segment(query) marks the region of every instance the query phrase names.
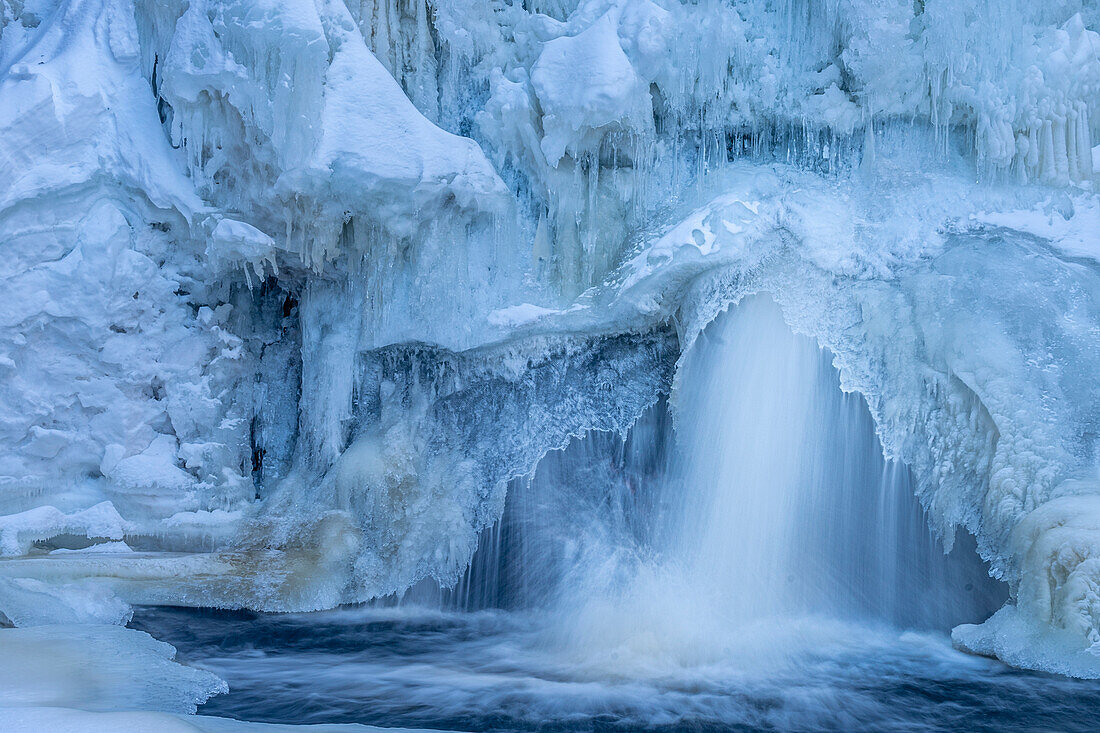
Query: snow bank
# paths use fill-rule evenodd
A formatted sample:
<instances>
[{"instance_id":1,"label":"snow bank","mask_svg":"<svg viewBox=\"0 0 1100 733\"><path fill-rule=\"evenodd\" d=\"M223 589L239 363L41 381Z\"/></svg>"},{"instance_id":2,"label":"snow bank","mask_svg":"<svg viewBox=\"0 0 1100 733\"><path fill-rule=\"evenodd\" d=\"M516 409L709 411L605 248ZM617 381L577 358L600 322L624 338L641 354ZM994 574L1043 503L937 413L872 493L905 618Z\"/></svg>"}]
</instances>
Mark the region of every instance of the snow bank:
<instances>
[{"instance_id":1,"label":"snow bank","mask_svg":"<svg viewBox=\"0 0 1100 733\"><path fill-rule=\"evenodd\" d=\"M144 733L151 730L211 733L242 731L300 731L344 733L391 730L359 725L292 726L254 723L204 716L186 715L211 696L229 691L225 683L213 674L172 661L176 650L140 631L113 626L82 625L78 626L59 625L22 629L0 629L0 727L11 732L65 731L94 733L100 731Z\"/></svg>"},{"instance_id":2,"label":"snow bank","mask_svg":"<svg viewBox=\"0 0 1100 733\"><path fill-rule=\"evenodd\" d=\"M174 662L175 648L142 632L117 626L65 625L0 630L0 676L3 682L3 692L0 696L0 709L24 707L69 707L92 711L124 710L128 709L190 712L212 695L228 691L225 683L211 673Z\"/></svg>"},{"instance_id":3,"label":"snow bank","mask_svg":"<svg viewBox=\"0 0 1100 733\"><path fill-rule=\"evenodd\" d=\"M296 733L377 733L385 731L392 733L424 733L415 729L382 728L352 724L289 725L258 723L206 716L190 716L138 711L114 712L94 712L52 707L36 707L11 710L0 709L0 723L14 733L33 733L44 730L63 730L75 733L145 733L153 729L165 733Z\"/></svg>"}]
</instances>

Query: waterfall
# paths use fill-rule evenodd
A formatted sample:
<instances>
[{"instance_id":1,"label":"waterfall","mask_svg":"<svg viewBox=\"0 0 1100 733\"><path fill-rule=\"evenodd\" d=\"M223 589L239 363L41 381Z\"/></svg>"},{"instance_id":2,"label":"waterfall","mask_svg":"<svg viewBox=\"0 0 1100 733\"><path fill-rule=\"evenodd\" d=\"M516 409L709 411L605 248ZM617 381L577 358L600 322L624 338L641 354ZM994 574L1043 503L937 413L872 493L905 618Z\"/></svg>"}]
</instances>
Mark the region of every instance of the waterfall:
<instances>
[{"instance_id":1,"label":"waterfall","mask_svg":"<svg viewBox=\"0 0 1100 733\"><path fill-rule=\"evenodd\" d=\"M795 629L804 642L807 627L836 624L945 631L959 623L983 618L1005 600L1002 587L989 578L968 534L960 532L952 552L945 555L915 497L909 468L885 459L863 396L842 391L831 353L787 327L779 307L768 295L746 298L711 324L681 363L672 396L645 412L626 437L593 432L546 456L532 475L512 482L503 520L483 533L471 566L455 588L427 595L447 608L466 611L494 608L533 611L549 629L547 644L574 657L575 663L630 670L630 665L707 664L730 655L772 658L777 628ZM424 602L423 586L406 597Z\"/></svg>"},{"instance_id":2,"label":"waterfall","mask_svg":"<svg viewBox=\"0 0 1100 733\"><path fill-rule=\"evenodd\" d=\"M842 393L830 353L788 329L778 306L766 295L747 299L713 323L702 341L687 357L678 378L679 451L672 484L678 496L678 518L670 549L694 584L713 587L725 615L739 622L811 614L841 619L885 622L905 627L941 627L961 621L983 605L973 586L986 584L961 551L948 558L929 532L905 466L885 460L862 396Z\"/></svg>"}]
</instances>

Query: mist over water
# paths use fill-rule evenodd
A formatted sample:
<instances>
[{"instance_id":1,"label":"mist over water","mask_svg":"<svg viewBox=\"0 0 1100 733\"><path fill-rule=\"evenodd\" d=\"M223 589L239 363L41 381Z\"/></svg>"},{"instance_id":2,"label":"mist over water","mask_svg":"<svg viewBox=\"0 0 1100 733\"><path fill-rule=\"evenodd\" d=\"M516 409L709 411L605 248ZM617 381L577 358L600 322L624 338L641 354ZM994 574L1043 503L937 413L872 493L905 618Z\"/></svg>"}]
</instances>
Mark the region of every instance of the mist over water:
<instances>
[{"instance_id":1,"label":"mist over water","mask_svg":"<svg viewBox=\"0 0 1100 733\"><path fill-rule=\"evenodd\" d=\"M946 631L958 623L982 619L1004 601L1004 591L990 579L968 542L947 556L931 534L913 493L907 468L885 460L861 396L843 393L829 353L788 328L777 305L768 297L756 295L718 319L682 363L671 403L676 426L661 477L630 465L634 453L624 453L619 505L589 523L604 530L589 533L587 550L575 551L551 613L563 649L570 649L574 665L596 665L610 674L649 674L665 668L718 663L739 665L748 671L782 663L832 639L840 624ZM644 532L613 526L633 509L656 513ZM636 495L647 488L658 496L648 505ZM525 571L552 577L553 569L527 566ZM558 530L566 538L575 524L566 518Z\"/></svg>"},{"instance_id":2,"label":"mist over water","mask_svg":"<svg viewBox=\"0 0 1100 733\"><path fill-rule=\"evenodd\" d=\"M711 324L680 365L672 395L649 410L626 436L592 433L545 457L531 476L512 482L503 520L484 532L470 568L454 589L424 581L399 598L382 599L369 607L294 616L216 615L164 610L139 613L136 624L177 645L183 658L208 667L230 681L231 693L207 703L206 712L269 721L348 722L481 730L643 728L930 729L1013 713L1009 699L1025 690L1084 684L1014 670L951 650L946 633L957 623L980 621L1004 602L1005 588L989 579L969 537L962 533L950 554L932 537L905 466L885 460L862 396L843 393L829 353L788 328L776 303L764 294L747 299ZM955 714L935 707L967 686L981 688L989 701ZM1058 720L1066 729L1100 700L1086 685L1078 710L1065 719L1037 704L1032 720Z\"/></svg>"}]
</instances>

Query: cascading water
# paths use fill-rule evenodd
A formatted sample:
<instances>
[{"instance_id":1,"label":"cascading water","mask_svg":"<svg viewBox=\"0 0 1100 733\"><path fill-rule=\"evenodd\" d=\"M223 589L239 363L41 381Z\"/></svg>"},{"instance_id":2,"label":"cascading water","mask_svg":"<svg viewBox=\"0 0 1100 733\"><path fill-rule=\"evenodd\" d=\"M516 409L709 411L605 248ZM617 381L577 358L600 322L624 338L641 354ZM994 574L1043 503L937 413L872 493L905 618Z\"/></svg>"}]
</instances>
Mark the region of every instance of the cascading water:
<instances>
[{"instance_id":1,"label":"cascading water","mask_svg":"<svg viewBox=\"0 0 1100 733\"><path fill-rule=\"evenodd\" d=\"M835 600L836 594L811 558L827 558L829 547L810 547L816 519L828 523L843 511L840 503L843 479L851 479L852 461L844 461L852 431L844 410L836 412L822 389L821 357L814 344L789 333L774 303L756 297L722 318L684 362L676 396L681 451L676 482L681 498L681 515L672 546L673 556L679 558L692 585L710 586L730 619L748 620L784 615ZM810 513L809 522L802 521L806 505L832 504L838 510L824 514Z\"/></svg>"},{"instance_id":2,"label":"cascading water","mask_svg":"<svg viewBox=\"0 0 1100 733\"><path fill-rule=\"evenodd\" d=\"M746 621L807 614L885 621L904 627L946 626L981 612L990 599L967 598L975 568L945 557L927 529L904 467L885 460L861 396L843 393L829 353L788 328L778 307L768 296L753 296L717 320L685 360L677 380L676 401L679 452L673 485L680 498L678 522L670 548L694 585L711 587L728 619Z\"/></svg>"},{"instance_id":3,"label":"cascading water","mask_svg":"<svg viewBox=\"0 0 1100 733\"><path fill-rule=\"evenodd\" d=\"M405 601L467 611L489 608L541 609L554 619L552 646L575 650L578 662L606 660L621 668L624 655L645 666L667 662L692 664L731 652L730 640L753 625L777 625L807 617L941 631L979 618L1003 601L1003 590L988 578L968 535L960 532L959 547L947 556L930 532L905 466L884 459L869 412L860 395L843 393L829 352L790 330L772 298L758 294L717 318L682 361L672 397L646 412L626 438L594 433L543 459L533 476L513 482L504 519L484 532L470 568L456 587L441 594L428 582L406 595Z\"/></svg>"},{"instance_id":4,"label":"cascading water","mask_svg":"<svg viewBox=\"0 0 1100 733\"><path fill-rule=\"evenodd\" d=\"M455 588L439 590L428 581L406 594L404 601L466 611L492 608L552 610L562 635L589 651L607 644L642 644L639 655L712 649L711 642L748 624L809 616L940 630L979 618L1003 601L1003 590L987 576L968 535L960 532L957 549L946 555L930 531L905 466L885 460L862 396L842 392L829 352L790 330L773 299L758 294L717 318L681 362L671 405L666 399L646 412L626 438L593 433L544 458L532 476L513 481L504 519L484 532L470 567Z\"/></svg>"},{"instance_id":5,"label":"cascading water","mask_svg":"<svg viewBox=\"0 0 1100 733\"><path fill-rule=\"evenodd\" d=\"M656 505L664 511L646 546L593 549L582 556L595 559L573 572L556 609L561 636L575 646L579 657L622 669L627 658L650 670L652 665L713 663L727 657L743 657L744 665L769 664L786 651L781 640L797 621L794 653L816 631L806 618L943 630L979 617L1004 599L985 572L969 544L946 556L931 535L904 466L885 460L861 396L842 392L828 352L788 328L777 305L768 296L754 296L717 319L682 362L674 390L675 445Z\"/></svg>"}]
</instances>

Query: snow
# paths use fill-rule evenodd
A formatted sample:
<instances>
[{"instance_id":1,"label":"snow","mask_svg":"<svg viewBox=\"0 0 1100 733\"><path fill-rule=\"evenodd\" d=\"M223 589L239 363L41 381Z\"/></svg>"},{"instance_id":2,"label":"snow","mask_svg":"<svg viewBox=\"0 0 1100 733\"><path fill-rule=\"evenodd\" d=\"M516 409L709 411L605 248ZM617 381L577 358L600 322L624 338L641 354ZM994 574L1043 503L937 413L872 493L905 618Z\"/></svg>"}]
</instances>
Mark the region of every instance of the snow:
<instances>
[{"instance_id":1,"label":"snow","mask_svg":"<svg viewBox=\"0 0 1100 733\"><path fill-rule=\"evenodd\" d=\"M140 631L114 626L80 625L73 626L58 625L0 630L0 666L3 683L2 708L54 706L71 707L91 711L128 709L194 712L195 706L213 695L227 690L226 684L211 673L174 662L175 648Z\"/></svg>"},{"instance_id":2,"label":"snow","mask_svg":"<svg viewBox=\"0 0 1100 733\"><path fill-rule=\"evenodd\" d=\"M375 733L386 731L393 733L423 733L414 729L383 728L353 724L285 725L250 722L209 716L195 716L137 711L113 712L95 712L53 707L29 707L10 710L0 709L0 723L14 733L32 733L44 730L63 730L75 733L144 733L150 730L157 730L166 733L294 733L298 731L305 733Z\"/></svg>"},{"instance_id":3,"label":"snow","mask_svg":"<svg viewBox=\"0 0 1100 733\"><path fill-rule=\"evenodd\" d=\"M469 560L479 531L501 516L507 483L585 430L623 430L676 381L677 364L716 315L753 292L771 292L791 327L832 349L845 388L865 394L886 452L914 467L918 494L943 538L964 526L1017 598L984 626L957 630L957 644L1022 665L1093 675L1082 654L1100 640L1097 434L1100 301L1100 204L1095 193L1100 113L1100 16L1094 4L863 0L810 4L595 0L527 5L448 0L381 3L216 0L0 3L0 267L0 610L16 625L124 623L134 602L295 610L321 608L402 590L427 577L453 583Z\"/></svg>"},{"instance_id":4,"label":"snow","mask_svg":"<svg viewBox=\"0 0 1100 733\"><path fill-rule=\"evenodd\" d=\"M77 549L59 548L51 551L50 554L85 553L97 554L95 553L123 554L132 553L133 551L125 542L119 541L109 541L90 545L87 547Z\"/></svg>"},{"instance_id":5,"label":"snow","mask_svg":"<svg viewBox=\"0 0 1100 733\"><path fill-rule=\"evenodd\" d=\"M154 730L210 733L252 731L275 733L300 730L318 733L349 733L388 730L369 726L347 725L290 726L244 722L223 718L182 714L193 713L197 704L228 690L224 682L211 673L173 661L175 649L143 632L119 627L83 624L40 626L28 629L0 629L0 726L6 731L85 731L89 733Z\"/></svg>"},{"instance_id":6,"label":"snow","mask_svg":"<svg viewBox=\"0 0 1100 733\"><path fill-rule=\"evenodd\" d=\"M487 320L491 325L502 327L514 327L536 321L541 318L559 313L561 311L542 307L528 302L493 311L488 315Z\"/></svg>"},{"instance_id":7,"label":"snow","mask_svg":"<svg viewBox=\"0 0 1100 733\"><path fill-rule=\"evenodd\" d=\"M18 577L0 580L0 613L11 623L20 627L61 624L127 624L132 616L132 607L110 590L83 579L60 583L27 577Z\"/></svg>"},{"instance_id":8,"label":"snow","mask_svg":"<svg viewBox=\"0 0 1100 733\"><path fill-rule=\"evenodd\" d=\"M247 223L224 217L214 225L206 252L207 256L213 259L221 259L231 263L246 263L256 277L262 282L269 265L274 275L278 275L274 249L276 244L272 238ZM247 268L244 275L251 286L251 279Z\"/></svg>"},{"instance_id":9,"label":"snow","mask_svg":"<svg viewBox=\"0 0 1100 733\"><path fill-rule=\"evenodd\" d=\"M120 540L129 526L110 502L102 502L87 509L67 514L52 506L42 506L0 518L0 555L13 556L26 554L34 541L65 534L71 534Z\"/></svg>"},{"instance_id":10,"label":"snow","mask_svg":"<svg viewBox=\"0 0 1100 733\"><path fill-rule=\"evenodd\" d=\"M629 130L645 131L645 125L651 121L651 103L647 84L635 71L621 46L617 32L617 14L609 12L576 36L556 38L546 42L531 71L531 82L542 110L543 137L541 147L550 166L555 168L570 145L582 145L589 131L612 125Z\"/></svg>"},{"instance_id":11,"label":"snow","mask_svg":"<svg viewBox=\"0 0 1100 733\"><path fill-rule=\"evenodd\" d=\"M976 221L1028 233L1047 240L1068 258L1085 258L1100 262L1100 245L1095 234L1100 230L1100 202L1094 197L1084 197L1076 200L1065 198L1058 200L1052 198L1043 203L1039 210L1025 209L981 213L976 216Z\"/></svg>"}]
</instances>

